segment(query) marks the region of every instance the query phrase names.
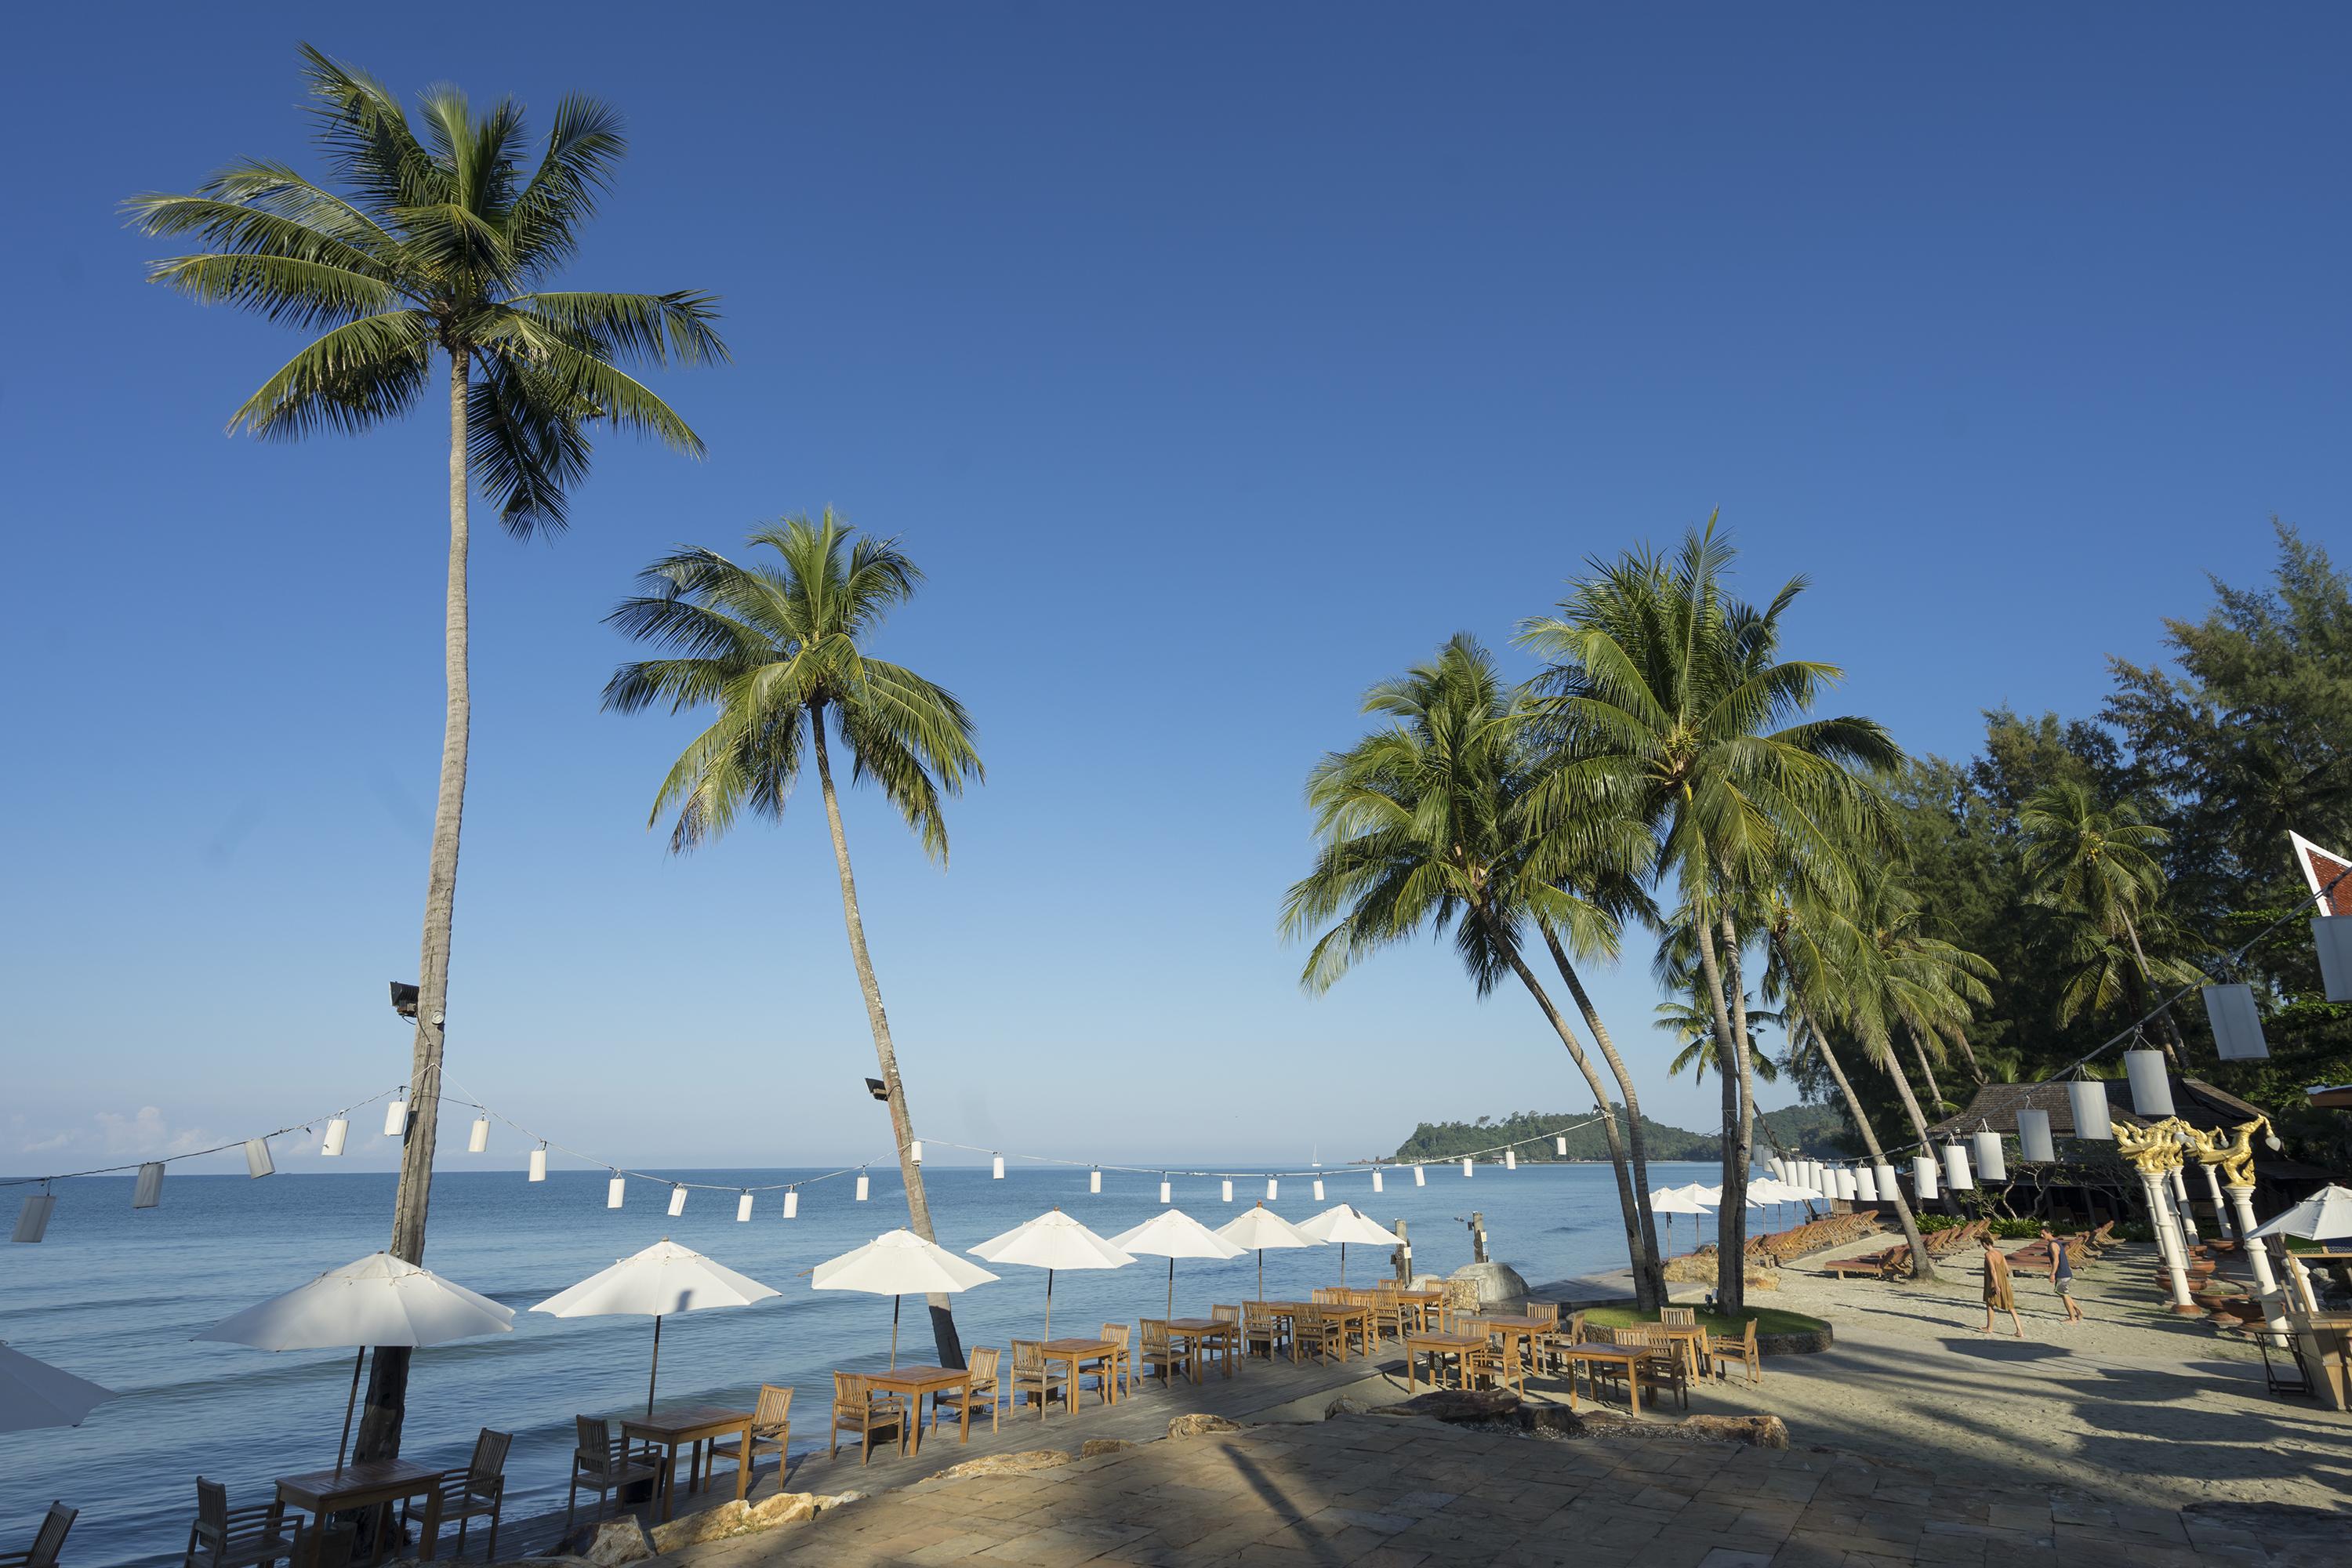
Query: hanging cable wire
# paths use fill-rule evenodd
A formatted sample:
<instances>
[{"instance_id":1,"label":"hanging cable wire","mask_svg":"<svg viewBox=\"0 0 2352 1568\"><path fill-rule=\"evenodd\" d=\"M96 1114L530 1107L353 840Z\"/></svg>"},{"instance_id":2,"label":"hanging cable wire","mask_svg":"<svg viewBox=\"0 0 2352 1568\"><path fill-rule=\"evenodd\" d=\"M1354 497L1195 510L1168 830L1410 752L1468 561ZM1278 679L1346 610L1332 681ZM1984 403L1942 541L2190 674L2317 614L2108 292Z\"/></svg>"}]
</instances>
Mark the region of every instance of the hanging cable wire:
<instances>
[{"instance_id":1,"label":"hanging cable wire","mask_svg":"<svg viewBox=\"0 0 2352 1568\"><path fill-rule=\"evenodd\" d=\"M103 1174L134 1172L148 1163L165 1163L198 1158L240 1147L248 1142L288 1135L297 1131L308 1131L319 1122L349 1116L349 1112L405 1092L407 1087L404 1083L322 1115L299 1120L268 1132L230 1140L212 1146L104 1167L43 1175L0 1179L0 1187L41 1184Z\"/></svg>"}]
</instances>

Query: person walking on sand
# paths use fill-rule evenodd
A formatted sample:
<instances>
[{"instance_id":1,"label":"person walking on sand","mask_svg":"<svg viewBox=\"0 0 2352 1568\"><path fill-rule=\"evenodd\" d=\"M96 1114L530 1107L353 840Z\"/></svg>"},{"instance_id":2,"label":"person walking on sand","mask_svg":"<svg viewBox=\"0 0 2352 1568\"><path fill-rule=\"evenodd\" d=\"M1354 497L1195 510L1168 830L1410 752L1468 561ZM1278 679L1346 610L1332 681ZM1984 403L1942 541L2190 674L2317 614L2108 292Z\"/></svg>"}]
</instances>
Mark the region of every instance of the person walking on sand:
<instances>
[{"instance_id":1,"label":"person walking on sand","mask_svg":"<svg viewBox=\"0 0 2352 1568\"><path fill-rule=\"evenodd\" d=\"M2071 1263L2068 1240L2055 1236L2049 1226L2041 1227L2040 1235L2050 1254L2049 1278L2067 1314L2065 1321L2070 1323L2082 1322L2085 1317L2070 1293L2074 1274Z\"/></svg>"},{"instance_id":2,"label":"person walking on sand","mask_svg":"<svg viewBox=\"0 0 2352 1568\"><path fill-rule=\"evenodd\" d=\"M2007 1311L2011 1319L2017 1339L2022 1339L2022 1328L2014 1305L2011 1270L2007 1258L1989 1232L1982 1241L1984 1274L1983 1298L1986 1309L1986 1318L1982 1331L1989 1334L1992 1331L1996 1310Z\"/></svg>"}]
</instances>

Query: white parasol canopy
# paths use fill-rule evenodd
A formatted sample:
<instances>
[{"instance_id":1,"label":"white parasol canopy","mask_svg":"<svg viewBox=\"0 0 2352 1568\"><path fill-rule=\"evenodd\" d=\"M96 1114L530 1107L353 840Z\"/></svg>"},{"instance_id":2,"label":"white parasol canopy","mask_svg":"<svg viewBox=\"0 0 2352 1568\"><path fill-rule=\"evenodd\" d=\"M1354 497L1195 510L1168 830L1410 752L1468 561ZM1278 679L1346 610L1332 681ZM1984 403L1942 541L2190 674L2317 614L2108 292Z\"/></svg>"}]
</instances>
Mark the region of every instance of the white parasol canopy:
<instances>
[{"instance_id":1,"label":"white parasol canopy","mask_svg":"<svg viewBox=\"0 0 2352 1568\"><path fill-rule=\"evenodd\" d=\"M1340 1246L1340 1286L1345 1287L1346 1247L1349 1243L1403 1246L1403 1238L1381 1226L1350 1205L1340 1204L1316 1215L1295 1227L1303 1235L1315 1241Z\"/></svg>"},{"instance_id":2,"label":"white parasol canopy","mask_svg":"<svg viewBox=\"0 0 2352 1568\"><path fill-rule=\"evenodd\" d=\"M1264 1300L1263 1281L1264 1250L1323 1245L1264 1205L1262 1201L1217 1229L1216 1234L1233 1243L1257 1252L1258 1300Z\"/></svg>"},{"instance_id":3,"label":"white parasol canopy","mask_svg":"<svg viewBox=\"0 0 2352 1568\"><path fill-rule=\"evenodd\" d=\"M1166 1257L1169 1260L1168 1315L1173 1317L1173 1283L1176 1259L1181 1258L1228 1260L1246 1254L1247 1248L1235 1245L1178 1208L1161 1209L1152 1219L1109 1238L1111 1244L1131 1254Z\"/></svg>"},{"instance_id":4,"label":"white parasol canopy","mask_svg":"<svg viewBox=\"0 0 2352 1568\"><path fill-rule=\"evenodd\" d=\"M1120 1268L1135 1262L1134 1257L1057 1207L967 1250L989 1262L1022 1265L1046 1268L1045 1337L1049 1338L1053 1278L1056 1271Z\"/></svg>"},{"instance_id":5,"label":"white parasol canopy","mask_svg":"<svg viewBox=\"0 0 2352 1568\"><path fill-rule=\"evenodd\" d=\"M646 1411L651 1415L656 1384L662 1319L675 1313L748 1305L781 1293L666 1238L533 1306L529 1310L562 1318L610 1315L652 1316L655 1327Z\"/></svg>"},{"instance_id":6,"label":"white parasol canopy","mask_svg":"<svg viewBox=\"0 0 2352 1568\"><path fill-rule=\"evenodd\" d=\"M2352 1189L2332 1184L2250 1232L2252 1237L2283 1235L2321 1240L2352 1237Z\"/></svg>"},{"instance_id":7,"label":"white parasol canopy","mask_svg":"<svg viewBox=\"0 0 2352 1568\"><path fill-rule=\"evenodd\" d=\"M819 1265L812 1272L812 1288L891 1295L894 1303L890 1363L894 1371L899 1317L899 1299L905 1294L956 1293L1001 1278L968 1262L903 1226L882 1235L874 1241Z\"/></svg>"},{"instance_id":8,"label":"white parasol canopy","mask_svg":"<svg viewBox=\"0 0 2352 1568\"><path fill-rule=\"evenodd\" d=\"M1671 1254L1673 1217L1677 1215L1699 1216L1710 1214L1714 1211L1696 1195L1702 1189L1695 1183L1684 1186L1656 1189L1649 1194L1652 1213L1666 1216L1667 1231L1666 1247Z\"/></svg>"},{"instance_id":9,"label":"white parasol canopy","mask_svg":"<svg viewBox=\"0 0 2352 1568\"><path fill-rule=\"evenodd\" d=\"M358 1347L342 1436L338 1445L338 1470L342 1467L362 1363L370 1346L423 1347L510 1330L515 1310L387 1252L378 1252L323 1273L308 1283L226 1318L194 1337L199 1340L238 1343L271 1351Z\"/></svg>"},{"instance_id":10,"label":"white parasol canopy","mask_svg":"<svg viewBox=\"0 0 2352 1568\"><path fill-rule=\"evenodd\" d=\"M114 1392L71 1374L0 1342L0 1433L79 1425L95 1406L118 1396Z\"/></svg>"}]
</instances>

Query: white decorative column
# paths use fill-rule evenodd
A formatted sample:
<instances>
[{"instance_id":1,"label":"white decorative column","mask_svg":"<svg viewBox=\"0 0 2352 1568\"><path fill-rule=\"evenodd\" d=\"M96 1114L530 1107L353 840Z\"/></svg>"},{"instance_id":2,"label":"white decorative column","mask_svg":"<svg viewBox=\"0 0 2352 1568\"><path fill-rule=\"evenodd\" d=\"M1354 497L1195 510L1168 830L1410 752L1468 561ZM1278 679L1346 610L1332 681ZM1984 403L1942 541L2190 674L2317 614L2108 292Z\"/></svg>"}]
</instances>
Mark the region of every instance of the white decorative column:
<instances>
[{"instance_id":1,"label":"white decorative column","mask_svg":"<svg viewBox=\"0 0 2352 1568\"><path fill-rule=\"evenodd\" d=\"M2201 1240L2197 1230L2182 1168L2177 1164L2170 1173L2170 1185L2185 1247L2194 1248Z\"/></svg>"},{"instance_id":2,"label":"white decorative column","mask_svg":"<svg viewBox=\"0 0 2352 1568\"><path fill-rule=\"evenodd\" d=\"M2224 1232L2243 1243L2250 1227L2241 1222L2224 1199L2215 1165L2210 1163L2200 1163L2219 1223Z\"/></svg>"},{"instance_id":3,"label":"white decorative column","mask_svg":"<svg viewBox=\"0 0 2352 1568\"><path fill-rule=\"evenodd\" d=\"M2227 1189L2236 1230L2258 1283L2266 1328L2273 1349L2285 1348L2284 1298L2270 1263L2267 1240L2252 1236L2257 1223L2252 1206L2252 1187L2233 1185ZM2207 1166L2208 1177L2213 1176L2212 1166Z\"/></svg>"},{"instance_id":4,"label":"white decorative column","mask_svg":"<svg viewBox=\"0 0 2352 1568\"><path fill-rule=\"evenodd\" d=\"M2200 1310L2189 1299L2185 1250L2182 1246L2162 1173L2146 1171L2142 1177L2151 1223L2168 1277L2173 1296L2171 1310L2183 1315L2200 1314Z\"/></svg>"}]
</instances>

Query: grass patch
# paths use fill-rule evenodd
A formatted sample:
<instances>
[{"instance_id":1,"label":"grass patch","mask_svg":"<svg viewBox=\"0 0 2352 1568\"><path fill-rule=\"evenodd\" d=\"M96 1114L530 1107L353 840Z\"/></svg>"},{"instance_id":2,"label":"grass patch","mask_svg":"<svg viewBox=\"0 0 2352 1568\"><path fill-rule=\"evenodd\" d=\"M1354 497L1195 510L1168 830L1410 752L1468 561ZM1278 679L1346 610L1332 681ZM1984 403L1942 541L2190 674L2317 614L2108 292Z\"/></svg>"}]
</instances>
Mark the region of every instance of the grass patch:
<instances>
[{"instance_id":1,"label":"grass patch","mask_svg":"<svg viewBox=\"0 0 2352 1568\"><path fill-rule=\"evenodd\" d=\"M1790 1310L1774 1308L1751 1309L1747 1316L1756 1321L1759 1334L1822 1332L1829 1327L1822 1320ZM1643 1312L1630 1306L1589 1309L1584 1314L1587 1326L1617 1328L1660 1321L1655 1312ZM1696 1322L1714 1334L1733 1335L1743 1333L1745 1320L1697 1308Z\"/></svg>"}]
</instances>

